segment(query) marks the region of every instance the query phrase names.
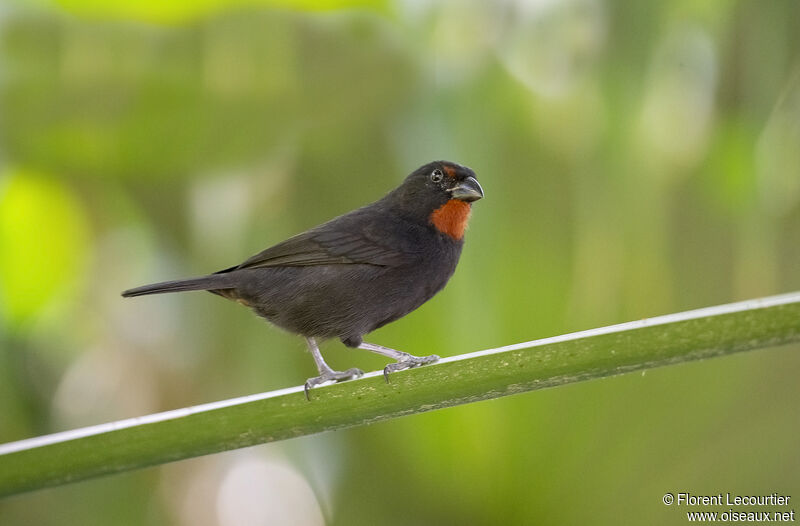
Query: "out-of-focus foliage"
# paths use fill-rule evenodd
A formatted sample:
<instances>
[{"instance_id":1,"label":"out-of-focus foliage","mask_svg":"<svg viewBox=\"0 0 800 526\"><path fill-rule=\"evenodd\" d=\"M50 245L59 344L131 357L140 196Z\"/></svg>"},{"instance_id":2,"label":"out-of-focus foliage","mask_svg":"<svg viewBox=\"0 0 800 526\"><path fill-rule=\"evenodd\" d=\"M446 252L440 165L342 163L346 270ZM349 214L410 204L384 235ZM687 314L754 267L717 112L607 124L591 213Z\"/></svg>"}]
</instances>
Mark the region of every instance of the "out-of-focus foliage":
<instances>
[{"instance_id":1,"label":"out-of-focus foliage","mask_svg":"<svg viewBox=\"0 0 800 526\"><path fill-rule=\"evenodd\" d=\"M315 371L300 339L272 329L237 305L201 293L123 301L118 291L135 284L222 269L283 238L381 196L414 167L435 158L455 159L476 169L488 197L476 205L461 265L448 288L420 310L374 334L370 340L414 352L448 355L685 309L800 289L800 32L800 4L791 0L652 3L626 0L388 2L366 10L351 2L302 2L293 10L284 2L64 2L6 5L0 24L0 340L0 441L296 384ZM318 523L324 515L332 524L566 524L673 523L684 518L660 502L665 491L799 494L797 347L666 369L438 412L359 429L230 453L20 497L0 504L1 524L233 524ZM332 342L323 349L336 367L379 368L383 361Z\"/></svg>"},{"instance_id":2,"label":"out-of-focus foliage","mask_svg":"<svg viewBox=\"0 0 800 526\"><path fill-rule=\"evenodd\" d=\"M6 181L0 197L0 295L3 307L3 318L13 325L23 323L55 298L59 292L84 276L88 236L85 214L69 188L54 180L16 170L5 174Z\"/></svg>"},{"instance_id":3,"label":"out-of-focus foliage","mask_svg":"<svg viewBox=\"0 0 800 526\"><path fill-rule=\"evenodd\" d=\"M253 8L257 7L278 8L307 11L326 11L349 8L369 8L383 11L387 6L386 0L171 0L167 1L151 0L38 0L58 6L71 13L87 17L114 18L160 23L180 23L193 18L215 14L231 8Z\"/></svg>"}]
</instances>

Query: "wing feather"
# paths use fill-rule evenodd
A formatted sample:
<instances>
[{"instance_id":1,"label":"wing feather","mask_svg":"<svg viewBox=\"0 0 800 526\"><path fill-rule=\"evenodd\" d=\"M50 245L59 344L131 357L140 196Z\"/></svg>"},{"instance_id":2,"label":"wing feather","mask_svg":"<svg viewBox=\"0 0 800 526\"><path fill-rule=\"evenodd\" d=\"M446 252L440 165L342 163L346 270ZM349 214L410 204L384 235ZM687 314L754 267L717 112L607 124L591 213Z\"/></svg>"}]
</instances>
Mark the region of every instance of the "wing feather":
<instances>
[{"instance_id":1,"label":"wing feather","mask_svg":"<svg viewBox=\"0 0 800 526\"><path fill-rule=\"evenodd\" d=\"M253 256L238 266L221 272L238 269L259 268L281 266L302 266L344 264L366 264L380 266L398 266L408 261L412 254L389 245L385 231L386 225L381 225L380 218L354 217L343 216L330 222L281 242Z\"/></svg>"}]
</instances>

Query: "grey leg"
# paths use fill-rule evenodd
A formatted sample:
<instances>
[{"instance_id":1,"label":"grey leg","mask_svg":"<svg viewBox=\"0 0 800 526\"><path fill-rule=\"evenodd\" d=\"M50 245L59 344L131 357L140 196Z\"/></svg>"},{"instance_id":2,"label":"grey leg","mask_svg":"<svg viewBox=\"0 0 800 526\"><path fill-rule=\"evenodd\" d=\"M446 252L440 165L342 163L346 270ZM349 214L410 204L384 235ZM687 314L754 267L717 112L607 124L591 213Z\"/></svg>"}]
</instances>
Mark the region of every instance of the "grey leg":
<instances>
[{"instance_id":1,"label":"grey leg","mask_svg":"<svg viewBox=\"0 0 800 526\"><path fill-rule=\"evenodd\" d=\"M309 399L309 390L327 382L336 382L360 377L364 374L362 370L356 368L352 368L342 372L333 370L325 361L314 338L306 338L309 350L321 375L317 377L309 378L306 382L304 387L306 398Z\"/></svg>"},{"instance_id":2,"label":"grey leg","mask_svg":"<svg viewBox=\"0 0 800 526\"><path fill-rule=\"evenodd\" d=\"M389 380L388 375L390 373L406 369L434 363L438 361L440 357L437 355L431 355L422 357L418 357L405 352L396 350L378 345L362 342L357 348L371 351L396 360L396 363L390 363L384 369L384 376L387 384Z\"/></svg>"}]
</instances>

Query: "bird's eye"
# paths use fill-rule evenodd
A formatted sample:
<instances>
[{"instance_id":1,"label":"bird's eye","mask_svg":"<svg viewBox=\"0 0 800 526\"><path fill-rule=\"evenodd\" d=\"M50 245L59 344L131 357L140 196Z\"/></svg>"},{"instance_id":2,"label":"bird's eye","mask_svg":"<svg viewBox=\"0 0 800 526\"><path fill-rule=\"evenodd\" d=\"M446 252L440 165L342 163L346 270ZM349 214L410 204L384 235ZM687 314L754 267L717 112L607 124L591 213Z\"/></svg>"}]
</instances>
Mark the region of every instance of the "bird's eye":
<instances>
[{"instance_id":1,"label":"bird's eye","mask_svg":"<svg viewBox=\"0 0 800 526\"><path fill-rule=\"evenodd\" d=\"M432 182L437 183L441 182L443 178L443 173L440 169L436 169L431 173L430 178Z\"/></svg>"}]
</instances>

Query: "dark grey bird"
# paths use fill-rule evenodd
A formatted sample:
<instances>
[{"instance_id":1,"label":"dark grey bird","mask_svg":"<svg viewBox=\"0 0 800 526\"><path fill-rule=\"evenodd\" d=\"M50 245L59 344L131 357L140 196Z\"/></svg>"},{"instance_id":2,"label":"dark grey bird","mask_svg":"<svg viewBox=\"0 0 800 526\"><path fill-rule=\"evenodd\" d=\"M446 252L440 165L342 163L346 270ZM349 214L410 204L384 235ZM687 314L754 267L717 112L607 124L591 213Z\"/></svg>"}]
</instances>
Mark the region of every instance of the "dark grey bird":
<instances>
[{"instance_id":1,"label":"dark grey bird","mask_svg":"<svg viewBox=\"0 0 800 526\"><path fill-rule=\"evenodd\" d=\"M348 347L369 350L396 360L385 367L384 375L404 369L437 362L437 355L419 356L362 341L364 335L413 311L442 289L454 272L462 251L464 235L473 202L483 197L483 191L472 169L449 161L435 161L422 166L409 175L402 184L378 201L338 217L266 249L236 266L205 276L146 285L123 292L124 297L184 291L205 290L241 303L280 328L304 336L320 375L306 380L306 391L323 383L360 377L364 372L356 368L335 372L324 360L317 344L319 339L338 338Z\"/></svg>"}]
</instances>

